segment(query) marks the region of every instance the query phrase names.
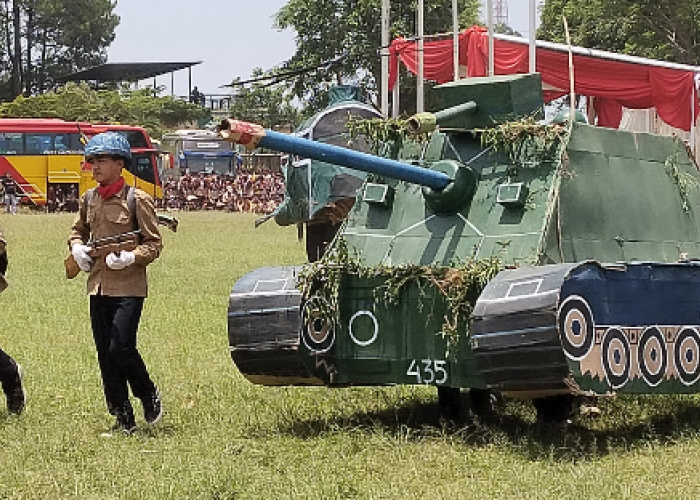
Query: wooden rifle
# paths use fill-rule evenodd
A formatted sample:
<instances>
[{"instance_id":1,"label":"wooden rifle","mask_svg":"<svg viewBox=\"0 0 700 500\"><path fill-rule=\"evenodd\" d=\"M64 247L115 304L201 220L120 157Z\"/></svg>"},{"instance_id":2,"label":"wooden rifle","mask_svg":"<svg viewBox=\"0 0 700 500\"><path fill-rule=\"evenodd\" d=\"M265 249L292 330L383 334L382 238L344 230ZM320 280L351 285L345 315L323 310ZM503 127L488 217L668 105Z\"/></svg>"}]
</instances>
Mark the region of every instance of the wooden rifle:
<instances>
[{"instance_id":1,"label":"wooden rifle","mask_svg":"<svg viewBox=\"0 0 700 500\"><path fill-rule=\"evenodd\" d=\"M138 240L142 230L139 229L127 232L112 236L89 241L85 244L91 248L90 255L94 254L96 251L107 249L111 252L121 251L124 246L129 246L130 251L138 245ZM64 260L66 276L68 279L72 279L78 275L81 270L72 253ZM167 227L176 233L179 222L178 219L172 216L164 214L157 214L158 223Z\"/></svg>"}]
</instances>

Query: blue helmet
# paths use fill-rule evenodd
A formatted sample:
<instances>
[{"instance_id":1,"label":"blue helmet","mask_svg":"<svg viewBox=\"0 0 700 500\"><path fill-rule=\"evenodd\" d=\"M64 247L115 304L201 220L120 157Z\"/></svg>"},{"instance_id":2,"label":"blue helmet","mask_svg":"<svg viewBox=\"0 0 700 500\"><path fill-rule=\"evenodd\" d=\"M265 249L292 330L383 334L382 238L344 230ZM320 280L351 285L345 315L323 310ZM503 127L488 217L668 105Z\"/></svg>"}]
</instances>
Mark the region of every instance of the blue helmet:
<instances>
[{"instance_id":1,"label":"blue helmet","mask_svg":"<svg viewBox=\"0 0 700 500\"><path fill-rule=\"evenodd\" d=\"M113 132L105 132L93 136L88 142L85 147L84 154L88 159L97 155L102 154L117 156L122 158L128 163L131 159L131 148L129 143L125 137L120 134Z\"/></svg>"}]
</instances>

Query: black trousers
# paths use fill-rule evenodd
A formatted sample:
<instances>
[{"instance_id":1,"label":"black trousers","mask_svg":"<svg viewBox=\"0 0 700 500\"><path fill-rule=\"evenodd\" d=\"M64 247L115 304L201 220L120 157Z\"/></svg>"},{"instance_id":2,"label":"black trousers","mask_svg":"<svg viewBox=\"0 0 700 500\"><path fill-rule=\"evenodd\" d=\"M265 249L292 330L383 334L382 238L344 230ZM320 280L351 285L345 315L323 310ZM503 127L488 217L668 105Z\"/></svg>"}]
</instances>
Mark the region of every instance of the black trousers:
<instances>
[{"instance_id":1,"label":"black trousers","mask_svg":"<svg viewBox=\"0 0 700 500\"><path fill-rule=\"evenodd\" d=\"M150 377L144 362L137 348L137 332L144 301L144 297L116 297L94 295L90 297L90 313L93 333L107 406L112 415L126 407L130 407L129 396L129 386L135 397L143 400L155 391L155 386Z\"/></svg>"},{"instance_id":2,"label":"black trousers","mask_svg":"<svg viewBox=\"0 0 700 500\"><path fill-rule=\"evenodd\" d=\"M18 368L16 362L6 353L0 348L0 383L4 389L14 384L16 384L18 372Z\"/></svg>"}]
</instances>

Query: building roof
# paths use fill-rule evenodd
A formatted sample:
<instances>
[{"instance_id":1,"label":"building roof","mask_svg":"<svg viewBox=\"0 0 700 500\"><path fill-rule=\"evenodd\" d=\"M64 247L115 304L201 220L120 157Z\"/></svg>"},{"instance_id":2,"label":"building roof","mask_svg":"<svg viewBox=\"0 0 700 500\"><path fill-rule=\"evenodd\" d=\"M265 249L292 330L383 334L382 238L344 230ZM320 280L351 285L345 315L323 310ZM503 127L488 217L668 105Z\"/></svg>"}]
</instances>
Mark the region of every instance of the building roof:
<instances>
[{"instance_id":1,"label":"building roof","mask_svg":"<svg viewBox=\"0 0 700 500\"><path fill-rule=\"evenodd\" d=\"M202 61L195 62L150 62L128 63L108 63L85 70L74 73L57 78L58 82L77 81L95 81L108 82L137 81L188 68L201 63Z\"/></svg>"}]
</instances>

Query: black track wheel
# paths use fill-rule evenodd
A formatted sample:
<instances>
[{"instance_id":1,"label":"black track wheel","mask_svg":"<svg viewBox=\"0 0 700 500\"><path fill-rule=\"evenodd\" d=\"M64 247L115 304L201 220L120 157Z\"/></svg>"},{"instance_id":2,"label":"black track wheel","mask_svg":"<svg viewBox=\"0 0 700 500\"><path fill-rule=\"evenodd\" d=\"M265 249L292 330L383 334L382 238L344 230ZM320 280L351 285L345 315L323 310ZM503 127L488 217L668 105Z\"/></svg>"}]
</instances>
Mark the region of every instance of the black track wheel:
<instances>
[{"instance_id":1,"label":"black track wheel","mask_svg":"<svg viewBox=\"0 0 700 500\"><path fill-rule=\"evenodd\" d=\"M441 418L442 418L452 421L458 421L460 417L461 407L461 392L459 388L439 386L437 388L439 409Z\"/></svg>"},{"instance_id":2,"label":"black track wheel","mask_svg":"<svg viewBox=\"0 0 700 500\"><path fill-rule=\"evenodd\" d=\"M473 388L468 391L471 412L475 415L483 419L492 420L497 417L499 408L503 405L502 395L499 393L489 389L475 389Z\"/></svg>"},{"instance_id":3,"label":"black track wheel","mask_svg":"<svg viewBox=\"0 0 700 500\"><path fill-rule=\"evenodd\" d=\"M532 401L537 413L537 422L541 424L555 424L557 425L566 424L569 419L573 418L577 407L577 399L575 395L566 394L564 395L559 395L533 399Z\"/></svg>"}]
</instances>

